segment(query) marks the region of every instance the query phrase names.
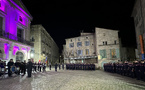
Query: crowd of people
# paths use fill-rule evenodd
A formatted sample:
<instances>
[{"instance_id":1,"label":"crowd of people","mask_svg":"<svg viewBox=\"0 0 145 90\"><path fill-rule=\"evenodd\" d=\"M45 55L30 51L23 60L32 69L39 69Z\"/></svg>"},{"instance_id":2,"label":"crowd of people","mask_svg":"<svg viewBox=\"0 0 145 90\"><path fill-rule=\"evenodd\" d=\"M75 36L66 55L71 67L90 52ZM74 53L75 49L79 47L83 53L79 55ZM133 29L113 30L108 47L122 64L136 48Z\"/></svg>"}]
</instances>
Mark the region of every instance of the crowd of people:
<instances>
[{"instance_id":1,"label":"crowd of people","mask_svg":"<svg viewBox=\"0 0 145 90\"><path fill-rule=\"evenodd\" d=\"M69 70L95 70L95 64L66 64L66 69Z\"/></svg>"},{"instance_id":2,"label":"crowd of people","mask_svg":"<svg viewBox=\"0 0 145 90\"><path fill-rule=\"evenodd\" d=\"M104 71L108 72L115 73L126 76L130 77L135 78L138 80L142 80L145 81L145 62L144 61L140 61L128 62L127 61L123 63L122 62L114 63L105 63L104 66Z\"/></svg>"},{"instance_id":3,"label":"crowd of people","mask_svg":"<svg viewBox=\"0 0 145 90\"><path fill-rule=\"evenodd\" d=\"M30 58L29 60L28 58L28 60L27 64L25 59L22 63L20 60L16 60L15 64L13 61L13 59L9 59L11 60L7 63L7 66L5 61L4 63L1 59L0 62L0 76L4 74L5 74L6 69L8 69L8 76L11 77L13 73L18 74L16 75L20 75L20 72L23 77L26 73L26 71L27 69L28 77L32 77L31 76L32 71L35 72L39 71L40 73L43 69L43 72L46 71L46 63L40 63L42 62L35 63L37 62L33 63Z\"/></svg>"}]
</instances>

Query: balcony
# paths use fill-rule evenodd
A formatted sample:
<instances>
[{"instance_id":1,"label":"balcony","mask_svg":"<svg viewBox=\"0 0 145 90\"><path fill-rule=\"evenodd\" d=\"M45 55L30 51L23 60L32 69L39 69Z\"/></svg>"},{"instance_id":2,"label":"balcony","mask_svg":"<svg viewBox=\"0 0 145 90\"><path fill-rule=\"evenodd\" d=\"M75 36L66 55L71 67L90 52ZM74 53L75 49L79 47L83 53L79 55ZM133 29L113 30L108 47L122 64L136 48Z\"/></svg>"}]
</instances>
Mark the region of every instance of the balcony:
<instances>
[{"instance_id":1,"label":"balcony","mask_svg":"<svg viewBox=\"0 0 145 90\"><path fill-rule=\"evenodd\" d=\"M119 43L115 43L117 44L110 44L104 45L106 44L102 45L97 45L100 46L108 46L115 45L119 45Z\"/></svg>"},{"instance_id":2,"label":"balcony","mask_svg":"<svg viewBox=\"0 0 145 90\"><path fill-rule=\"evenodd\" d=\"M26 44L32 46L34 46L34 44L29 41L28 41L23 38L18 37L11 34L2 30L0 30L0 37L2 37L12 40Z\"/></svg>"}]
</instances>

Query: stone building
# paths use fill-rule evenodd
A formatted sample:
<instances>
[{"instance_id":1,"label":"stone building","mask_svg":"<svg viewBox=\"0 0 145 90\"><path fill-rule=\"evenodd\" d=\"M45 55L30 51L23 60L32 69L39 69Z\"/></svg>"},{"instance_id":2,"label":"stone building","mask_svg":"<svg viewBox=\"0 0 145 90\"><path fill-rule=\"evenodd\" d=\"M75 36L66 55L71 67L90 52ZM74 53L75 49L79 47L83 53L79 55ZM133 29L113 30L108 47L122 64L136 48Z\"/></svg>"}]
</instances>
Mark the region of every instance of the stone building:
<instances>
[{"instance_id":1,"label":"stone building","mask_svg":"<svg viewBox=\"0 0 145 90\"><path fill-rule=\"evenodd\" d=\"M82 34L78 37L70 38L66 39L66 45L64 45L64 52L63 50L64 56L64 62L67 63L95 63L97 62L97 58L95 52L95 41L94 43L95 39L94 41L95 38L94 33L80 33Z\"/></svg>"},{"instance_id":2,"label":"stone building","mask_svg":"<svg viewBox=\"0 0 145 90\"><path fill-rule=\"evenodd\" d=\"M30 56L31 51L33 48L33 44L29 42L30 38L30 26L32 18L32 17L28 11L25 7L21 0L0 0L0 59L5 60L7 63L11 58L14 59L14 63L17 60L22 60L20 61L31 59L29 58L34 58Z\"/></svg>"},{"instance_id":3,"label":"stone building","mask_svg":"<svg viewBox=\"0 0 145 90\"><path fill-rule=\"evenodd\" d=\"M136 34L137 49L136 53L137 52L138 52L139 58L143 60L145 57L144 55L145 51L145 0L135 0L135 4L133 9L132 16L134 18L134 22Z\"/></svg>"},{"instance_id":4,"label":"stone building","mask_svg":"<svg viewBox=\"0 0 145 90\"><path fill-rule=\"evenodd\" d=\"M35 53L34 51L35 55L34 60L36 62L40 61L42 62L46 62L47 60L47 63L51 62L51 64L55 64L54 63L59 61L59 49L55 42L49 34L42 25L32 25L31 28L31 33L30 31L31 35L30 40L34 43L34 47Z\"/></svg>"},{"instance_id":5,"label":"stone building","mask_svg":"<svg viewBox=\"0 0 145 90\"><path fill-rule=\"evenodd\" d=\"M102 63L113 62L118 62L116 61L120 60L120 48L119 41L118 32L117 30L113 30L100 28L95 28L95 33L80 33L82 34L78 37L70 38L66 39L66 45L63 45L63 51L64 59L65 63L95 63L99 66L101 66L104 64Z\"/></svg>"},{"instance_id":6,"label":"stone building","mask_svg":"<svg viewBox=\"0 0 145 90\"><path fill-rule=\"evenodd\" d=\"M117 30L113 30L101 28L95 28L95 32L96 44L96 54L98 57L98 64L100 65L104 65L102 64L108 62L112 61L110 62L115 62L119 60L120 60L120 48L119 41L118 32Z\"/></svg>"}]
</instances>

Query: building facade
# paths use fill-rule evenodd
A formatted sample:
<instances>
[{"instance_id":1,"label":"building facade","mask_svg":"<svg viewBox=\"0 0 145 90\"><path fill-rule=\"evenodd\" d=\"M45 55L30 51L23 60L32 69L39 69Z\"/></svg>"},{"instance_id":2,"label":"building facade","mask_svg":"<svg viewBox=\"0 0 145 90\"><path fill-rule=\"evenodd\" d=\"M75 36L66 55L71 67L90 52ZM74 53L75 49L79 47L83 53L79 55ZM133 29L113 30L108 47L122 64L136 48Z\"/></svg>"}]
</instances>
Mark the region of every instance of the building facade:
<instances>
[{"instance_id":1,"label":"building facade","mask_svg":"<svg viewBox=\"0 0 145 90\"><path fill-rule=\"evenodd\" d=\"M95 32L96 44L96 53L98 57L98 61L99 65L103 65L103 63L110 62L110 61L115 62L119 60L120 60L120 48L119 41L118 32L117 30L113 30L100 28L95 28Z\"/></svg>"},{"instance_id":2,"label":"building facade","mask_svg":"<svg viewBox=\"0 0 145 90\"><path fill-rule=\"evenodd\" d=\"M145 56L144 54L145 50L145 1L143 0L136 0L135 3L132 14L132 16L134 19L134 23L136 34L137 49L137 51L136 51L138 54L140 59L144 60Z\"/></svg>"},{"instance_id":3,"label":"building facade","mask_svg":"<svg viewBox=\"0 0 145 90\"><path fill-rule=\"evenodd\" d=\"M95 63L99 66L102 67L104 63L111 62L118 62L116 61L120 60L120 48L119 41L118 32L117 30L113 30L100 28L95 28L95 33L81 33L81 36L77 37L71 38L66 39L66 45L63 45L63 46L64 63Z\"/></svg>"},{"instance_id":4,"label":"building facade","mask_svg":"<svg viewBox=\"0 0 145 90\"><path fill-rule=\"evenodd\" d=\"M65 58L64 62L67 63L95 63L97 62L97 58L95 52L95 47L94 36L95 38L94 33L80 33L82 34L78 37L77 37L66 39L66 45L64 45L64 52L63 50L64 56L64 60Z\"/></svg>"},{"instance_id":5,"label":"building facade","mask_svg":"<svg viewBox=\"0 0 145 90\"><path fill-rule=\"evenodd\" d=\"M7 63L9 60L10 59L14 59L14 61L19 60L24 61L22 60L27 60L31 58L34 58L30 55L31 53L32 48L33 50L33 44L29 42L30 38L30 26L32 18L32 17L21 1L22 0L0 0L0 59L5 60Z\"/></svg>"},{"instance_id":6,"label":"building facade","mask_svg":"<svg viewBox=\"0 0 145 90\"><path fill-rule=\"evenodd\" d=\"M51 64L55 64L54 63L59 61L59 49L57 45L50 35L49 34L42 25L32 25L31 28L31 35L30 39L32 43L33 41L34 45L34 49L35 51L34 50L35 55L34 60L36 62L40 61L43 62L47 62L47 64L51 62Z\"/></svg>"}]
</instances>

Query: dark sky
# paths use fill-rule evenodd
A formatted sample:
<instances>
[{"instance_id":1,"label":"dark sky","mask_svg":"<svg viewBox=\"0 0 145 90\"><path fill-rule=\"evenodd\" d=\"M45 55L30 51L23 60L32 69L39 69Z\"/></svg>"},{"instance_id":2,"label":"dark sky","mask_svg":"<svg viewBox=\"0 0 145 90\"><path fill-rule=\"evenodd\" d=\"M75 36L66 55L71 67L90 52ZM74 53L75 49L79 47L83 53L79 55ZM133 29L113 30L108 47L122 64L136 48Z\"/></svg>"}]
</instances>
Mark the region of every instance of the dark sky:
<instances>
[{"instance_id":1,"label":"dark sky","mask_svg":"<svg viewBox=\"0 0 145 90\"><path fill-rule=\"evenodd\" d=\"M97 27L112 29L120 30L120 35L122 39L123 42L122 42L124 46L135 46L136 42L135 37L135 32L133 19L131 16L132 11L134 3L135 0L22 0L22 1L29 11L33 17L32 25L35 24L42 24L44 27L52 37L57 44L61 51L62 49L62 45L65 44L65 40L66 38L75 37L79 36L81 30L84 30L84 32L91 32Z\"/></svg>"}]
</instances>

